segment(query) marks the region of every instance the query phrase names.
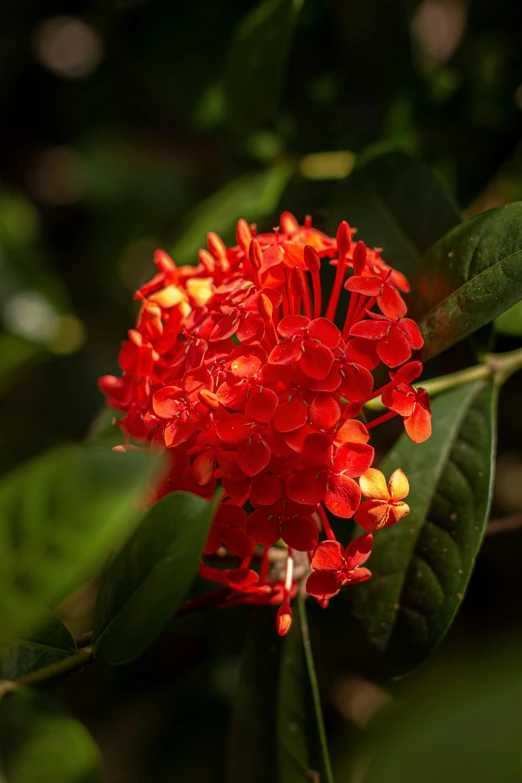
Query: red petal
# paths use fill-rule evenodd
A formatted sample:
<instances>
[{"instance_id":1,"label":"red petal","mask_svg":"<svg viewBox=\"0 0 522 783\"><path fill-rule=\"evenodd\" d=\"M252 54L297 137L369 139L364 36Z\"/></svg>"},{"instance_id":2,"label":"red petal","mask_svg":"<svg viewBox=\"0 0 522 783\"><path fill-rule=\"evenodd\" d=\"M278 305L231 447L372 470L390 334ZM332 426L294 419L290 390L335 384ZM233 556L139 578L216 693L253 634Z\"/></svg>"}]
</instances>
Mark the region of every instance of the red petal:
<instances>
[{"instance_id":1,"label":"red petal","mask_svg":"<svg viewBox=\"0 0 522 783\"><path fill-rule=\"evenodd\" d=\"M321 600L329 599L337 594L340 589L340 577L333 573L314 571L309 576L306 583L306 589L309 594Z\"/></svg>"},{"instance_id":2,"label":"red petal","mask_svg":"<svg viewBox=\"0 0 522 783\"><path fill-rule=\"evenodd\" d=\"M249 425L251 420L244 414L239 413L235 414L223 414L222 418L216 423L216 430L219 437L228 444L236 445L241 443L251 435L252 429Z\"/></svg>"},{"instance_id":3,"label":"red petal","mask_svg":"<svg viewBox=\"0 0 522 783\"><path fill-rule=\"evenodd\" d=\"M249 388L248 384L229 384L226 382L220 385L217 391L217 398L222 405L234 411L244 411L246 404Z\"/></svg>"},{"instance_id":4,"label":"red petal","mask_svg":"<svg viewBox=\"0 0 522 783\"><path fill-rule=\"evenodd\" d=\"M243 355L239 356L232 361L230 365L230 372L235 376L240 379L253 377L258 372L262 365L262 361L258 355L253 353L251 354ZM250 347L248 350L252 350Z\"/></svg>"},{"instance_id":5,"label":"red petal","mask_svg":"<svg viewBox=\"0 0 522 783\"><path fill-rule=\"evenodd\" d=\"M304 259L304 247L299 245L288 243L283 243L284 253L284 261L285 265L291 268L297 267L303 269L307 269Z\"/></svg>"},{"instance_id":6,"label":"red petal","mask_svg":"<svg viewBox=\"0 0 522 783\"><path fill-rule=\"evenodd\" d=\"M388 388L384 390L381 396L383 404L388 408L398 413L402 416L410 416L415 406L416 398L414 389L410 386L402 383L399 388Z\"/></svg>"},{"instance_id":7,"label":"red petal","mask_svg":"<svg viewBox=\"0 0 522 783\"><path fill-rule=\"evenodd\" d=\"M273 474L264 474L253 479L250 498L251 502L254 507L261 506L271 506L278 502L283 497L283 487L281 479L277 476Z\"/></svg>"},{"instance_id":8,"label":"red petal","mask_svg":"<svg viewBox=\"0 0 522 783\"><path fill-rule=\"evenodd\" d=\"M234 310L224 317L219 320L214 327L209 337L210 342L220 341L231 337L236 331L239 325L239 313L237 309Z\"/></svg>"},{"instance_id":9,"label":"red petal","mask_svg":"<svg viewBox=\"0 0 522 783\"><path fill-rule=\"evenodd\" d=\"M202 578L229 586L239 590L249 587L259 581L259 577L257 573L247 568L231 569L220 570L206 565L200 565L198 569L199 574Z\"/></svg>"},{"instance_id":10,"label":"red petal","mask_svg":"<svg viewBox=\"0 0 522 783\"><path fill-rule=\"evenodd\" d=\"M175 386L166 386L159 390L153 395L152 402L152 406L155 414L161 418L167 419L171 419L181 413L185 410L185 403L180 401L179 397L183 396L180 388Z\"/></svg>"},{"instance_id":11,"label":"red petal","mask_svg":"<svg viewBox=\"0 0 522 783\"><path fill-rule=\"evenodd\" d=\"M302 344L304 349L301 355L299 366L303 373L311 378L322 379L326 378L332 366L334 358L330 349L316 342L306 339Z\"/></svg>"},{"instance_id":12,"label":"red petal","mask_svg":"<svg viewBox=\"0 0 522 783\"><path fill-rule=\"evenodd\" d=\"M369 500L361 504L355 515L355 522L363 529L370 532L374 532L382 528L387 522L389 511L389 505L385 502Z\"/></svg>"},{"instance_id":13,"label":"red petal","mask_svg":"<svg viewBox=\"0 0 522 783\"><path fill-rule=\"evenodd\" d=\"M305 439L300 453L302 459L306 464L316 468L325 468L330 466L333 448L332 443L332 439L323 433L311 432Z\"/></svg>"},{"instance_id":14,"label":"red petal","mask_svg":"<svg viewBox=\"0 0 522 783\"><path fill-rule=\"evenodd\" d=\"M395 374L391 374L392 380L394 381L394 385L406 384L410 384L421 375L423 367L422 362L418 361L413 361L404 365L397 370Z\"/></svg>"},{"instance_id":15,"label":"red petal","mask_svg":"<svg viewBox=\"0 0 522 783\"><path fill-rule=\"evenodd\" d=\"M355 584L359 582L365 581L372 577L372 573L368 569L364 568L358 568L349 574L349 584Z\"/></svg>"},{"instance_id":16,"label":"red petal","mask_svg":"<svg viewBox=\"0 0 522 783\"><path fill-rule=\"evenodd\" d=\"M378 278L373 276L355 275L347 279L344 286L346 290L356 292L368 296L379 296L382 285L382 281Z\"/></svg>"},{"instance_id":17,"label":"red petal","mask_svg":"<svg viewBox=\"0 0 522 783\"><path fill-rule=\"evenodd\" d=\"M377 303L383 314L391 318L398 318L403 316L406 314L407 310L406 304L396 289L392 286L386 283L383 288L383 293L377 297Z\"/></svg>"},{"instance_id":18,"label":"red petal","mask_svg":"<svg viewBox=\"0 0 522 783\"><path fill-rule=\"evenodd\" d=\"M282 539L288 546L299 551L308 551L312 550L316 547L318 540L318 531L316 525L310 518L300 516L298 517L288 518L282 522Z\"/></svg>"},{"instance_id":19,"label":"red petal","mask_svg":"<svg viewBox=\"0 0 522 783\"><path fill-rule=\"evenodd\" d=\"M236 333L237 337L243 344L247 344L250 342L261 342L263 339L265 331L265 326L264 322L260 316L256 314L248 314L248 316L242 319L239 325Z\"/></svg>"},{"instance_id":20,"label":"red petal","mask_svg":"<svg viewBox=\"0 0 522 783\"><path fill-rule=\"evenodd\" d=\"M358 484L346 475L330 475L324 502L326 507L335 515L339 517L346 518L352 517L359 505L361 497L361 492Z\"/></svg>"},{"instance_id":21,"label":"red petal","mask_svg":"<svg viewBox=\"0 0 522 783\"><path fill-rule=\"evenodd\" d=\"M222 532L224 545L231 554L241 557L247 557L251 555L255 547L255 542L248 537L244 529L232 527L223 530Z\"/></svg>"},{"instance_id":22,"label":"red petal","mask_svg":"<svg viewBox=\"0 0 522 783\"><path fill-rule=\"evenodd\" d=\"M424 341L417 325L414 321L408 318L401 318L397 325L400 330L406 337L410 345L413 350L419 350L424 345Z\"/></svg>"},{"instance_id":23,"label":"red petal","mask_svg":"<svg viewBox=\"0 0 522 783\"><path fill-rule=\"evenodd\" d=\"M317 469L304 469L292 475L289 479L286 487L288 496L297 503L309 505L316 505L322 501L326 487L326 475L324 472L318 473Z\"/></svg>"},{"instance_id":24,"label":"red petal","mask_svg":"<svg viewBox=\"0 0 522 783\"><path fill-rule=\"evenodd\" d=\"M269 448L264 440L252 440L252 444L247 440L238 447L237 454L238 464L245 474L250 477L254 476L261 472L269 464L271 453Z\"/></svg>"},{"instance_id":25,"label":"red petal","mask_svg":"<svg viewBox=\"0 0 522 783\"><path fill-rule=\"evenodd\" d=\"M281 319L277 327L278 334L287 339L290 339L294 337L304 337L304 332L310 324L310 319L304 316L298 315L294 316L287 316Z\"/></svg>"},{"instance_id":26,"label":"red petal","mask_svg":"<svg viewBox=\"0 0 522 783\"><path fill-rule=\"evenodd\" d=\"M361 365L350 363L343 366L343 379L341 383L340 391L343 397L350 401L366 401L372 392L374 382L373 377L367 368Z\"/></svg>"},{"instance_id":27,"label":"red petal","mask_svg":"<svg viewBox=\"0 0 522 783\"><path fill-rule=\"evenodd\" d=\"M274 391L266 387L252 386L246 404L245 413L251 420L262 423L270 423L278 404L278 398Z\"/></svg>"},{"instance_id":28,"label":"red petal","mask_svg":"<svg viewBox=\"0 0 522 783\"><path fill-rule=\"evenodd\" d=\"M271 546L277 542L281 537L279 519L265 511L254 511L248 518L246 525L246 534L255 542L267 546Z\"/></svg>"},{"instance_id":29,"label":"red petal","mask_svg":"<svg viewBox=\"0 0 522 783\"><path fill-rule=\"evenodd\" d=\"M313 426L318 428L327 430L331 429L338 423L341 414L341 410L336 398L331 395L316 396L310 406L309 413L310 421Z\"/></svg>"},{"instance_id":30,"label":"red petal","mask_svg":"<svg viewBox=\"0 0 522 783\"><path fill-rule=\"evenodd\" d=\"M204 548L203 553L206 555L214 554L218 550L222 544L222 537L219 531L213 526L211 526L207 538Z\"/></svg>"},{"instance_id":31,"label":"red petal","mask_svg":"<svg viewBox=\"0 0 522 783\"><path fill-rule=\"evenodd\" d=\"M347 343L345 351L345 360L360 365L371 371L379 364L379 358L377 352L377 346L373 341L355 337Z\"/></svg>"},{"instance_id":32,"label":"red petal","mask_svg":"<svg viewBox=\"0 0 522 783\"><path fill-rule=\"evenodd\" d=\"M432 429L431 422L431 415L430 411L417 401L413 410L412 414L404 420L406 430L411 439L416 443L420 443L426 440L430 437Z\"/></svg>"},{"instance_id":33,"label":"red petal","mask_svg":"<svg viewBox=\"0 0 522 783\"><path fill-rule=\"evenodd\" d=\"M335 454L333 467L336 472L343 472L344 474L353 478L361 476L372 464L374 457L374 449L369 445L362 443L345 443L338 448Z\"/></svg>"},{"instance_id":34,"label":"red petal","mask_svg":"<svg viewBox=\"0 0 522 783\"><path fill-rule=\"evenodd\" d=\"M338 347L341 339L341 333L337 326L328 319L323 317L321 317L311 321L307 336L311 339L317 340L323 345L329 348L334 349Z\"/></svg>"},{"instance_id":35,"label":"red petal","mask_svg":"<svg viewBox=\"0 0 522 783\"><path fill-rule=\"evenodd\" d=\"M275 346L272 350L268 358L268 362L272 364L279 364L286 365L291 364L300 360L302 353L300 340L296 340L294 341L285 341Z\"/></svg>"},{"instance_id":36,"label":"red petal","mask_svg":"<svg viewBox=\"0 0 522 783\"><path fill-rule=\"evenodd\" d=\"M308 416L308 409L299 396L295 395L286 402L280 402L274 415L273 422L273 426L280 432L290 432L301 427L306 423Z\"/></svg>"},{"instance_id":37,"label":"red petal","mask_svg":"<svg viewBox=\"0 0 522 783\"><path fill-rule=\"evenodd\" d=\"M341 443L367 443L370 437L367 429L363 423L354 419L347 419L337 432L335 438L336 442Z\"/></svg>"},{"instance_id":38,"label":"red petal","mask_svg":"<svg viewBox=\"0 0 522 783\"><path fill-rule=\"evenodd\" d=\"M165 429L164 434L165 445L169 448L175 447L189 440L193 434L195 429L194 423L191 418L180 417L172 420Z\"/></svg>"},{"instance_id":39,"label":"red petal","mask_svg":"<svg viewBox=\"0 0 522 783\"><path fill-rule=\"evenodd\" d=\"M340 542L328 540L319 544L312 558L311 565L312 568L319 571L336 571L342 568L343 564L343 552Z\"/></svg>"},{"instance_id":40,"label":"red petal","mask_svg":"<svg viewBox=\"0 0 522 783\"><path fill-rule=\"evenodd\" d=\"M388 332L390 325L387 320L380 321L372 320L362 320L351 327L349 334L356 337L372 340L381 340Z\"/></svg>"},{"instance_id":41,"label":"red petal","mask_svg":"<svg viewBox=\"0 0 522 783\"><path fill-rule=\"evenodd\" d=\"M380 340L377 345L377 352L381 360L389 367L394 367L402 364L409 359L411 355L411 351L409 343L407 339L397 327L393 326L389 331L387 336Z\"/></svg>"},{"instance_id":42,"label":"red petal","mask_svg":"<svg viewBox=\"0 0 522 783\"><path fill-rule=\"evenodd\" d=\"M373 541L373 537L371 534L367 534L356 537L347 547L344 556L346 561L345 568L350 572L367 561L371 553Z\"/></svg>"}]
</instances>

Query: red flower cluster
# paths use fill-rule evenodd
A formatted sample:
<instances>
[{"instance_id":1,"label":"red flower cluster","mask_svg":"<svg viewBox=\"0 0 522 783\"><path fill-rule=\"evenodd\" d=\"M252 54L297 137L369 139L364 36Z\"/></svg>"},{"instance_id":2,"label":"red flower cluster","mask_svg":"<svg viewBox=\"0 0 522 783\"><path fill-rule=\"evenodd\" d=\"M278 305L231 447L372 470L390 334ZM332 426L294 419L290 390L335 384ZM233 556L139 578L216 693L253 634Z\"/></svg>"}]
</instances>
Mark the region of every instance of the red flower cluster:
<instances>
[{"instance_id":1,"label":"red flower cluster","mask_svg":"<svg viewBox=\"0 0 522 783\"><path fill-rule=\"evenodd\" d=\"M369 443L371 428L397 414L403 417L408 435L418 443L430 435L429 401L425 392L410 386L423 370L420 361L410 360L423 341L416 323L406 317L407 308L401 294L410 290L404 276L387 265L376 251L354 242L347 222L341 222L335 240L312 227L309 217L301 227L290 213L284 213L275 232L260 235L242 219L237 226L237 245L228 249L216 234L208 234L208 250L200 250L198 265L178 267L163 250L154 255L158 273L135 294L141 305L138 321L118 355L123 377L105 376L98 382L110 405L125 413L119 423L127 438L167 451L170 466L155 494L156 500L175 490L185 490L210 499L219 483L224 493L204 550L205 557L225 552L240 559L237 569L221 570L202 564L200 574L231 589L226 603L279 603L278 631L285 634L291 623L290 601L296 590L293 551L305 552L312 569L306 588L323 606L343 585L369 578L370 572L359 567L370 556L372 535L361 535L344 552L337 542L328 516L352 518L367 532L391 525L409 511L403 500L409 490L405 475L395 473L387 489L383 475L371 468L375 451ZM365 425L360 416L365 402L380 395L389 412ZM288 554L284 574L270 566L270 547L282 539ZM381 362L392 370L389 383L374 391L373 371ZM323 266L332 265L333 287L323 309ZM338 312L342 286L351 293L345 312ZM258 551L261 557L259 573L250 567ZM323 532L329 540L318 543Z\"/></svg>"}]
</instances>

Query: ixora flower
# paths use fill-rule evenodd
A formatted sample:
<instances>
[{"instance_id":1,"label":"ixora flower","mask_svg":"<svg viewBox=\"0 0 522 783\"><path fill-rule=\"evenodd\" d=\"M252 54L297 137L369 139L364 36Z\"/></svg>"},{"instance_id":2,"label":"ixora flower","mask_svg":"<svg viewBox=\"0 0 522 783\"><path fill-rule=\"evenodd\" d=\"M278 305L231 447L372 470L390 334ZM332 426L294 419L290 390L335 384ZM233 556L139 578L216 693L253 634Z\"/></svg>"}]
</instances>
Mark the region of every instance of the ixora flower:
<instances>
[{"instance_id":1,"label":"ixora flower","mask_svg":"<svg viewBox=\"0 0 522 783\"><path fill-rule=\"evenodd\" d=\"M292 622L291 601L306 576L306 590L323 606L344 586L368 579L372 574L363 565L371 554L373 532L392 525L407 514L408 481L402 471L395 471L387 485L383 473L372 468L374 450L369 442L372 429L394 416L402 416L411 439L421 443L431 432L429 402L426 392L411 385L421 374L422 364L411 355L424 344L416 323L406 317L408 281L361 241L355 242L349 224L343 220L334 239L314 228L309 217L302 227L290 213L282 213L279 228L264 235L241 219L237 224L236 245L228 248L216 234L208 233L208 249L201 250L194 266L179 266L163 251L155 252L156 275L135 293L140 305L136 328L131 330L119 354L122 377L104 376L98 383L109 404L124 413L118 422L130 447L161 449L168 455L168 469L153 493L153 501L179 489L210 499L219 484L224 497L212 523L202 557L200 576L217 584L215 604L225 606L245 603L278 605L277 630L283 636ZM351 517L365 531L343 550L337 540L331 523ZM365 403L379 395L389 412L366 423L361 413ZM375 390L373 371L381 364L390 370L390 381ZM237 558L236 568L215 568L220 554L228 554L227 564ZM342 290L348 291L348 305L340 306ZM331 274L329 297L324 296L325 280Z\"/></svg>"}]
</instances>

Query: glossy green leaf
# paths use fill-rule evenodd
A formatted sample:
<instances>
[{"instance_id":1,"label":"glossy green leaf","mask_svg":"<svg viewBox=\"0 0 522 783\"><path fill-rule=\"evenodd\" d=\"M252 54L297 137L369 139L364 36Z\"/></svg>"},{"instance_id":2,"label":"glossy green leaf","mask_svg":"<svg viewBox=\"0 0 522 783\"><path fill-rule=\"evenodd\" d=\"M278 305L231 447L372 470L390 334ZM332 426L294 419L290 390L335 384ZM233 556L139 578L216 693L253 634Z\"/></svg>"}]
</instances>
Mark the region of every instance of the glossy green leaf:
<instances>
[{"instance_id":1,"label":"glossy green leaf","mask_svg":"<svg viewBox=\"0 0 522 783\"><path fill-rule=\"evenodd\" d=\"M349 594L355 616L362 627L370 652L382 667L393 676L405 673L420 663L437 645L451 623L462 601L481 542L489 511L494 462L496 390L493 379L465 385L436 397L433 404L433 435L423 444L415 444L404 433L380 466L387 479L396 468L402 468L410 481L410 514L393 527L377 532L369 565L373 575L369 581L352 589Z\"/></svg>"},{"instance_id":2,"label":"glossy green leaf","mask_svg":"<svg viewBox=\"0 0 522 783\"><path fill-rule=\"evenodd\" d=\"M419 324L425 340L422 358L428 359L445 350L487 324L522 299L522 202L517 202L477 215L456 228L432 247L424 257L412 279L412 287L416 294L416 312L426 313Z\"/></svg>"},{"instance_id":3,"label":"glossy green leaf","mask_svg":"<svg viewBox=\"0 0 522 783\"><path fill-rule=\"evenodd\" d=\"M207 232L212 231L219 234L225 242L235 242L235 233L237 221L242 217L249 222L257 222L273 213L291 175L291 168L285 165L279 165L261 172L252 172L244 175L226 185L200 204L189 216L181 235L171 251L176 263L196 264L198 256L198 250L206 246Z\"/></svg>"},{"instance_id":4,"label":"glossy green leaf","mask_svg":"<svg viewBox=\"0 0 522 783\"><path fill-rule=\"evenodd\" d=\"M294 603L292 627L283 642L279 679L278 698L278 757L279 783L300 783L307 780L313 780L313 773L318 774L321 781L332 783L332 776L314 665L309 636L305 600L300 594Z\"/></svg>"},{"instance_id":5,"label":"glossy green leaf","mask_svg":"<svg viewBox=\"0 0 522 783\"><path fill-rule=\"evenodd\" d=\"M119 453L71 446L49 452L3 478L0 484L0 643L4 644L26 632L39 618L42 605L54 606L82 583L93 576L109 555L113 547L119 544L134 526L141 514L137 501L137 492L143 490L158 462L146 452Z\"/></svg>"},{"instance_id":6,"label":"glossy green leaf","mask_svg":"<svg viewBox=\"0 0 522 783\"><path fill-rule=\"evenodd\" d=\"M45 608L39 611L41 615L38 624L25 634L24 638L17 638L6 648L2 651L0 659L0 679L13 680L63 660L73 655L77 652L75 641L66 627L56 615Z\"/></svg>"},{"instance_id":7,"label":"glossy green leaf","mask_svg":"<svg viewBox=\"0 0 522 783\"><path fill-rule=\"evenodd\" d=\"M103 778L101 774L99 752L92 738L83 725L41 695L27 689L19 689L5 695L0 701L0 760L8 783L101 783Z\"/></svg>"},{"instance_id":8,"label":"glossy green leaf","mask_svg":"<svg viewBox=\"0 0 522 783\"><path fill-rule=\"evenodd\" d=\"M196 574L198 564L217 501L210 502L188 492L175 492L164 498L153 506L131 538L108 566L100 590L95 610L93 638L94 656L110 664L121 664L134 659L143 653L159 635L181 602Z\"/></svg>"},{"instance_id":9,"label":"glossy green leaf","mask_svg":"<svg viewBox=\"0 0 522 783\"><path fill-rule=\"evenodd\" d=\"M276 632L274 612L261 607L258 615L252 619L242 660L238 686L231 717L227 783L265 783L277 780L278 761L277 757L275 729L278 697L277 685L279 673L282 643Z\"/></svg>"},{"instance_id":10,"label":"glossy green leaf","mask_svg":"<svg viewBox=\"0 0 522 783\"><path fill-rule=\"evenodd\" d=\"M496 332L510 336L518 337L522 336L522 300L494 320L494 328Z\"/></svg>"},{"instance_id":11,"label":"glossy green leaf","mask_svg":"<svg viewBox=\"0 0 522 783\"><path fill-rule=\"evenodd\" d=\"M334 232L340 221L345 219L358 230L357 238L364 240L370 246L383 248L383 258L393 266L408 274L419 261L427 249L461 221L458 209L442 184L422 162L400 151L389 151L364 157L345 180L340 183L333 199L329 228Z\"/></svg>"},{"instance_id":12,"label":"glossy green leaf","mask_svg":"<svg viewBox=\"0 0 522 783\"><path fill-rule=\"evenodd\" d=\"M304 0L263 0L242 20L235 33L229 52L224 84L226 101L230 120L239 130L251 130L274 117L278 108L283 87L286 68L294 27Z\"/></svg>"},{"instance_id":13,"label":"glossy green leaf","mask_svg":"<svg viewBox=\"0 0 522 783\"><path fill-rule=\"evenodd\" d=\"M378 718L368 738L364 753L365 783L432 783L466 781L477 783L513 783L522 779L522 755L520 751L520 705L522 698L519 638L512 648L500 652L489 647L474 654L450 660L451 667L437 668L432 677L417 684L415 692L406 692L407 708L400 709L397 704Z\"/></svg>"}]
</instances>

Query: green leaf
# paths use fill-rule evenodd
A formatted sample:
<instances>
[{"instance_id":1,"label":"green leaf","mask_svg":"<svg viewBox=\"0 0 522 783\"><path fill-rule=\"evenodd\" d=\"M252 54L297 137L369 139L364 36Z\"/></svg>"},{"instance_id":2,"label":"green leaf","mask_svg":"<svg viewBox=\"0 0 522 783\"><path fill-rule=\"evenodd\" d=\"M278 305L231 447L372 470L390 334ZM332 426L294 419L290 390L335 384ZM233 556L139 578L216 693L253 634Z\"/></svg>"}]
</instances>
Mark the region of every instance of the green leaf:
<instances>
[{"instance_id":1,"label":"green leaf","mask_svg":"<svg viewBox=\"0 0 522 783\"><path fill-rule=\"evenodd\" d=\"M195 575L210 523L215 511L217 501L210 502L188 492L174 492L153 506L134 534L109 565L103 579L95 609L93 643L95 657L111 664L121 664L133 660L143 653L159 635L184 597Z\"/></svg>"},{"instance_id":2,"label":"green leaf","mask_svg":"<svg viewBox=\"0 0 522 783\"><path fill-rule=\"evenodd\" d=\"M77 650L75 642L69 631L57 616L48 610L44 608L40 611L41 616L38 624L22 638L18 638L2 652L0 660L0 679L13 680L63 660L75 654Z\"/></svg>"},{"instance_id":3,"label":"green leaf","mask_svg":"<svg viewBox=\"0 0 522 783\"><path fill-rule=\"evenodd\" d=\"M200 204L189 216L182 234L172 249L172 255L179 264L196 264L199 249L206 246L206 237L209 230L217 233L227 242L234 241L236 224L239 219L243 218L249 222L259 221L273 213L292 172L290 166L278 165L270 169L260 172L251 172L236 179L226 185Z\"/></svg>"},{"instance_id":4,"label":"green leaf","mask_svg":"<svg viewBox=\"0 0 522 783\"><path fill-rule=\"evenodd\" d=\"M450 666L443 669L439 666L431 679L416 684L415 692L409 694L407 709L399 709L398 705L379 716L371 731L364 755L364 783L433 783L461 781L510 783L522 779L522 756L520 752L520 706L522 695L519 639L513 647L500 653L487 646L473 655L450 660Z\"/></svg>"},{"instance_id":5,"label":"green leaf","mask_svg":"<svg viewBox=\"0 0 522 783\"><path fill-rule=\"evenodd\" d=\"M27 689L18 689L5 695L0 702L0 755L4 773L10 783L101 783L102 777L98 750L92 738L83 725L41 695Z\"/></svg>"},{"instance_id":6,"label":"green leaf","mask_svg":"<svg viewBox=\"0 0 522 783\"><path fill-rule=\"evenodd\" d=\"M518 337L522 336L522 300L494 320L494 328L496 332L510 336Z\"/></svg>"},{"instance_id":7,"label":"green leaf","mask_svg":"<svg viewBox=\"0 0 522 783\"><path fill-rule=\"evenodd\" d=\"M457 207L441 183L423 163L398 150L364 157L345 180L339 184L331 206L330 229L334 232L340 221L345 219L358 230L357 238L364 240L370 246L383 248L383 256L386 261L406 274L418 263L428 248L460 222L461 218Z\"/></svg>"},{"instance_id":8,"label":"green leaf","mask_svg":"<svg viewBox=\"0 0 522 783\"><path fill-rule=\"evenodd\" d=\"M0 643L5 643L25 633L39 619L42 604L53 607L74 589L93 576L115 546L128 534L140 516L136 493L144 488L158 462L145 452L130 452L123 454L68 445L48 453L4 477L0 483Z\"/></svg>"},{"instance_id":9,"label":"green leaf","mask_svg":"<svg viewBox=\"0 0 522 783\"><path fill-rule=\"evenodd\" d=\"M264 0L251 11L240 23L235 33L230 49L226 68L224 85L226 101L230 120L239 130L251 130L274 117L278 108L283 87L285 72L295 24L304 0Z\"/></svg>"},{"instance_id":10,"label":"green leaf","mask_svg":"<svg viewBox=\"0 0 522 783\"><path fill-rule=\"evenodd\" d=\"M279 678L278 701L278 755L279 783L300 783L312 778L311 772L315 772L324 783L333 783L315 671L309 636L304 597L300 593L294 605L293 622L288 635L284 638Z\"/></svg>"},{"instance_id":11,"label":"green leaf","mask_svg":"<svg viewBox=\"0 0 522 783\"><path fill-rule=\"evenodd\" d=\"M361 624L368 647L378 665L393 676L402 675L418 665L439 643L452 621L462 601L481 542L489 511L494 463L496 389L493 378L461 386L436 398L433 404L433 435L423 444L415 444L404 433L380 466L387 479L395 469L402 468L410 481L410 514L393 527L377 533L369 565L373 575L369 581L352 589L349 594L355 616Z\"/></svg>"},{"instance_id":12,"label":"green leaf","mask_svg":"<svg viewBox=\"0 0 522 783\"><path fill-rule=\"evenodd\" d=\"M426 360L445 350L487 324L522 299L522 202L517 202L477 215L451 231L428 251L412 278L412 288L416 293L416 312L426 313L419 324L426 343L421 356Z\"/></svg>"},{"instance_id":13,"label":"green leaf","mask_svg":"<svg viewBox=\"0 0 522 783\"><path fill-rule=\"evenodd\" d=\"M281 638L276 634L274 613L262 608L257 616L252 619L242 660L238 686L231 717L227 783L265 783L277 780L277 759L275 729L278 696L277 689L281 651Z\"/></svg>"}]
</instances>

